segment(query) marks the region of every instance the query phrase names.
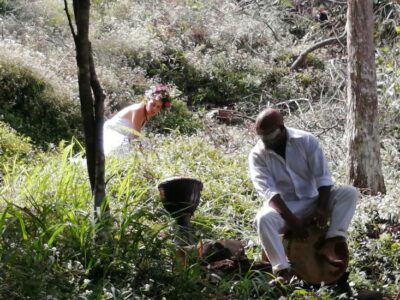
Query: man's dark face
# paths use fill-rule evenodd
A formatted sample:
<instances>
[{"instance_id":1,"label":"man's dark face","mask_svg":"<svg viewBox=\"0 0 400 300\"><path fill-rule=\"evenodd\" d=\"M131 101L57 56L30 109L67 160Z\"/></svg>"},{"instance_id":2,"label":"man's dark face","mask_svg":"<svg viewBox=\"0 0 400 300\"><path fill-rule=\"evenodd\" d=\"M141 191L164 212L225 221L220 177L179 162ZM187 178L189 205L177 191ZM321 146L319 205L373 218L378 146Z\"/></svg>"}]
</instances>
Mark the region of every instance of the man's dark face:
<instances>
[{"instance_id":1,"label":"man's dark face","mask_svg":"<svg viewBox=\"0 0 400 300\"><path fill-rule=\"evenodd\" d=\"M277 149L282 146L285 142L286 141L285 130L285 126L281 125L264 132L259 132L259 136L266 148L273 150Z\"/></svg>"}]
</instances>

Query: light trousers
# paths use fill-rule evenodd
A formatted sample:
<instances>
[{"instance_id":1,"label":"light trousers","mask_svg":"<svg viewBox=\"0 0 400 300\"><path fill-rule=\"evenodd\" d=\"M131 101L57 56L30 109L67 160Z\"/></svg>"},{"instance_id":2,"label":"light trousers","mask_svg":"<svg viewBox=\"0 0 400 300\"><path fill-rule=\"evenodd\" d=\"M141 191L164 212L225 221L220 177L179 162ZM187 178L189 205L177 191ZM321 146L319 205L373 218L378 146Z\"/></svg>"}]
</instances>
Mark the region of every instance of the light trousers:
<instances>
[{"instance_id":1,"label":"light trousers","mask_svg":"<svg viewBox=\"0 0 400 300\"><path fill-rule=\"evenodd\" d=\"M266 202L257 214L255 220L258 234L263 249L266 253L271 264L274 273L284 269L290 268L290 264L286 256L283 244L279 235L286 233L288 229L286 222L277 211L276 211ZM330 218L329 228L325 238L340 237L347 238L347 230L355 211L356 205L359 195L357 189L351 186L343 186L339 187L332 187L329 200L328 207ZM316 211L317 203L317 199L314 200L300 201L287 201L286 204L293 214L302 219L309 217Z\"/></svg>"}]
</instances>

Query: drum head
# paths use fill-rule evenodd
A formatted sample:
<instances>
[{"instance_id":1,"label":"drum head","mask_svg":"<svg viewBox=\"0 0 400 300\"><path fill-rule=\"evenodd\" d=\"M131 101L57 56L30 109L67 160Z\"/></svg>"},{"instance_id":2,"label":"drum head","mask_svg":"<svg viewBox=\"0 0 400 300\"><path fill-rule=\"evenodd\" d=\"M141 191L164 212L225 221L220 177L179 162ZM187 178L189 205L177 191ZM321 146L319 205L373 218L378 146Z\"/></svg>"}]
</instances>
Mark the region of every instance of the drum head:
<instances>
[{"instance_id":1,"label":"drum head","mask_svg":"<svg viewBox=\"0 0 400 300\"><path fill-rule=\"evenodd\" d=\"M324 230L320 230L314 227L310 227L308 230L309 236L306 241L299 241L294 239L289 236L284 238L283 242L284 244L287 256L292 266L293 272L301 279L312 284L319 284L323 282L327 284L334 283L339 280L346 270L349 258L347 246L346 242L340 242L335 245L335 251L338 257L344 260L346 266L340 268L334 266L325 260L325 259L316 253L322 245L326 231Z\"/></svg>"},{"instance_id":2,"label":"drum head","mask_svg":"<svg viewBox=\"0 0 400 300\"><path fill-rule=\"evenodd\" d=\"M162 181L158 186L159 191L161 200L166 210L171 213L174 218L178 218L187 214L192 215L196 209L199 204L200 198L200 194L203 187L202 182L194 178L182 177L171 177Z\"/></svg>"}]
</instances>

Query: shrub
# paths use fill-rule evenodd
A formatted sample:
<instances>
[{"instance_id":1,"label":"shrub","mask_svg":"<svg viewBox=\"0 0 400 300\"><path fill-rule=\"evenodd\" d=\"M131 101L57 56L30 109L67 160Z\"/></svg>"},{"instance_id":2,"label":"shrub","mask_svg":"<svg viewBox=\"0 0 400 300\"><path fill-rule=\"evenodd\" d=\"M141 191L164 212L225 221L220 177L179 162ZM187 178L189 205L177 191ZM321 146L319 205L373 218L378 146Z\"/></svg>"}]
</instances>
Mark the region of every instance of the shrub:
<instances>
[{"instance_id":1,"label":"shrub","mask_svg":"<svg viewBox=\"0 0 400 300\"><path fill-rule=\"evenodd\" d=\"M149 130L158 133L162 133L169 132L172 130L177 130L182 133L188 134L193 133L198 129L202 127L202 122L191 113L188 109L186 103L181 100L175 100L172 105L169 111L166 111L159 114L153 119L151 121L148 125Z\"/></svg>"},{"instance_id":2,"label":"shrub","mask_svg":"<svg viewBox=\"0 0 400 300\"><path fill-rule=\"evenodd\" d=\"M0 13L4 13L10 10L12 8L9 5L8 1L6 0L0 0Z\"/></svg>"},{"instance_id":3,"label":"shrub","mask_svg":"<svg viewBox=\"0 0 400 300\"><path fill-rule=\"evenodd\" d=\"M70 139L74 134L79 136L80 118L80 114L77 105L63 94L59 93L39 75L19 62L11 62L0 58L0 89L2 92L0 95L0 115L3 121L7 122L12 128L25 135L30 137L33 143L43 146L47 143L56 143L63 139Z\"/></svg>"},{"instance_id":4,"label":"shrub","mask_svg":"<svg viewBox=\"0 0 400 300\"><path fill-rule=\"evenodd\" d=\"M309 86L313 83L315 79L313 78L312 74L308 72L303 72L305 73L297 73L295 76L296 82L297 82L299 86L301 86L305 87L305 88Z\"/></svg>"},{"instance_id":5,"label":"shrub","mask_svg":"<svg viewBox=\"0 0 400 300\"><path fill-rule=\"evenodd\" d=\"M323 70L324 70L324 64L323 60L320 59L316 56L312 54L308 54L306 59L305 61L305 65L308 67L312 67L316 69Z\"/></svg>"},{"instance_id":6,"label":"shrub","mask_svg":"<svg viewBox=\"0 0 400 300\"><path fill-rule=\"evenodd\" d=\"M6 124L0 121L0 174L3 173L13 163L13 159L19 159L27 157L33 150L28 138L20 136L11 128Z\"/></svg>"},{"instance_id":7,"label":"shrub","mask_svg":"<svg viewBox=\"0 0 400 300\"><path fill-rule=\"evenodd\" d=\"M11 13L15 14L21 8L22 4L17 0L0 0L0 14L4 14Z\"/></svg>"},{"instance_id":8,"label":"shrub","mask_svg":"<svg viewBox=\"0 0 400 300\"><path fill-rule=\"evenodd\" d=\"M380 112L379 115L379 123L382 129L381 135L387 137L392 137L399 140L400 136L400 92L400 86L399 81L400 73L398 67L400 60L397 52L390 51L390 47L386 46L381 48L377 48L376 64L377 68L377 84L379 107Z\"/></svg>"},{"instance_id":9,"label":"shrub","mask_svg":"<svg viewBox=\"0 0 400 300\"><path fill-rule=\"evenodd\" d=\"M240 95L248 95L261 92L256 82L248 82L248 77L257 71L230 62L224 53L214 57L211 61L205 62L207 67L195 65L188 57L189 53L178 49L169 48L165 50L162 57L153 57L150 52L144 54L132 49L127 49L126 54L126 59L129 66L133 69L139 67L143 68L146 72L148 77L158 77L164 82L173 82L188 98L188 104L210 103L220 105L224 105L240 101Z\"/></svg>"}]
</instances>

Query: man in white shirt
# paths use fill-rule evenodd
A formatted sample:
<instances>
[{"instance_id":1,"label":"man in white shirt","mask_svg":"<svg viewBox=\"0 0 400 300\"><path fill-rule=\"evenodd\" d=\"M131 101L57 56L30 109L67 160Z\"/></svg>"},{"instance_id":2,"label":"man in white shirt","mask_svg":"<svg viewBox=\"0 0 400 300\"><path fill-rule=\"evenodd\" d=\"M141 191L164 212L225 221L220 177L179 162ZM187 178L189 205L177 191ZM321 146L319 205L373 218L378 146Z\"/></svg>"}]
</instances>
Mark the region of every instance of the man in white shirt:
<instances>
[{"instance_id":1,"label":"man in white shirt","mask_svg":"<svg viewBox=\"0 0 400 300\"><path fill-rule=\"evenodd\" d=\"M351 186L334 187L329 168L319 143L315 136L307 132L291 128L285 127L282 115L277 109L266 109L259 114L256 120L256 132L260 139L249 154L249 168L250 176L254 186L264 201L263 206L257 214L256 219L257 230L263 248L267 255L275 274L283 281L287 281L291 279L290 265L288 261L279 235L290 231L295 238L302 240L307 238L306 226L311 219L317 226L322 228L329 224L325 242L319 253L330 263L338 267L344 266L344 262L337 257L334 250L334 245L339 241L346 241L347 231L355 210L358 194L357 190Z\"/></svg>"}]
</instances>

